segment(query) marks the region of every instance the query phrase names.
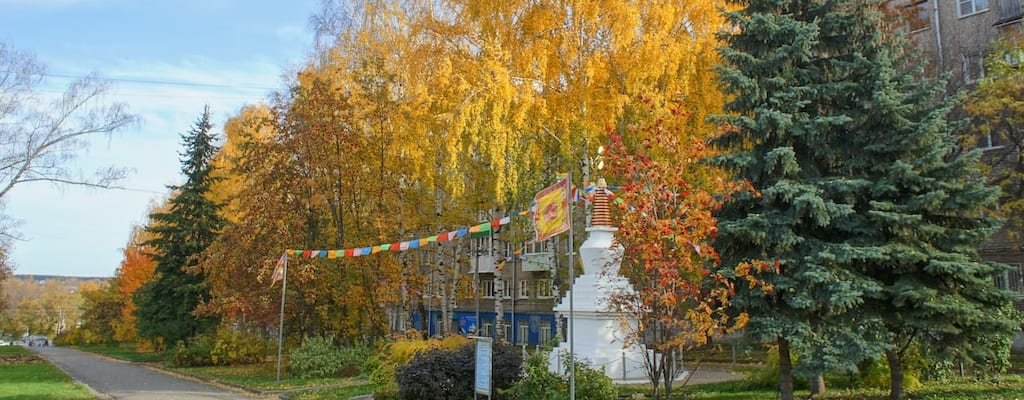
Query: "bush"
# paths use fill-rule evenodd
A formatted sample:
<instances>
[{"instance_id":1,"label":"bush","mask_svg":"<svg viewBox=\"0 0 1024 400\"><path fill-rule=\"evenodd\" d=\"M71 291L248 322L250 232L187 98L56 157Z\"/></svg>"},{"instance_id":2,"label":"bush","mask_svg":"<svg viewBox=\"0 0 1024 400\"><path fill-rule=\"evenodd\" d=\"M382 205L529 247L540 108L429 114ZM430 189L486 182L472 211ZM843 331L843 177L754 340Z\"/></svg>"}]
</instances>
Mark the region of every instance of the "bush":
<instances>
[{"instance_id":1,"label":"bush","mask_svg":"<svg viewBox=\"0 0 1024 400\"><path fill-rule=\"evenodd\" d=\"M750 379L748 379L751 388L759 388L763 389L772 388L778 388L780 377L780 360L777 346L773 346L768 349L766 367L751 375ZM793 379L794 388L799 390L808 388L808 380L804 377L794 374ZM794 366L794 371L798 361L798 355L795 351L791 353L791 360Z\"/></svg>"},{"instance_id":2,"label":"bush","mask_svg":"<svg viewBox=\"0 0 1024 400\"><path fill-rule=\"evenodd\" d=\"M418 338L408 338L399 340L383 346L371 357L366 362L366 371L370 373L371 382L380 385L389 385L395 383L395 368L409 362L416 354L434 349L455 349L471 341L467 338L460 336L450 336L440 340L433 339L425 340Z\"/></svg>"},{"instance_id":3,"label":"bush","mask_svg":"<svg viewBox=\"0 0 1024 400\"><path fill-rule=\"evenodd\" d=\"M73 328L55 336L52 341L54 345L62 346L75 345L82 345L103 344L109 342L103 337L96 334L87 328Z\"/></svg>"},{"instance_id":4,"label":"bush","mask_svg":"<svg viewBox=\"0 0 1024 400\"><path fill-rule=\"evenodd\" d=\"M213 365L212 355L213 339L205 335L201 335L190 340L187 345L184 341L179 341L169 360L171 366L178 367L184 367L207 366Z\"/></svg>"},{"instance_id":5,"label":"bush","mask_svg":"<svg viewBox=\"0 0 1024 400\"><path fill-rule=\"evenodd\" d=\"M550 348L535 353L527 358L525 362L524 373L522 379L513 384L506 393L512 398L522 400L568 399L568 381L559 375L549 371Z\"/></svg>"},{"instance_id":6,"label":"bush","mask_svg":"<svg viewBox=\"0 0 1024 400\"><path fill-rule=\"evenodd\" d=\"M544 349L527 358L524 377L507 390L508 398L520 400L569 400L569 384L567 376L570 368L570 358L567 354L562 357L563 365L563 374L552 373L549 369L550 349ZM596 400L612 400L618 398L618 392L611 379L605 375L603 368L593 368L589 362L577 360L575 367L576 397L581 399Z\"/></svg>"},{"instance_id":7,"label":"bush","mask_svg":"<svg viewBox=\"0 0 1024 400\"><path fill-rule=\"evenodd\" d=\"M471 398L474 392L473 385L475 378L475 344L467 343L454 350L439 348L419 353L408 363L397 368L396 373L396 380L399 390L399 399L434 399L438 400ZM518 379L522 360L518 351L512 346L505 344L495 344L493 350L493 362L492 385L497 391L509 388Z\"/></svg>"},{"instance_id":8,"label":"bush","mask_svg":"<svg viewBox=\"0 0 1024 400\"><path fill-rule=\"evenodd\" d=\"M266 351L266 346L264 340L260 337L231 329L221 329L214 340L210 355L211 361L214 365L229 365L252 364L262 362Z\"/></svg>"},{"instance_id":9,"label":"bush","mask_svg":"<svg viewBox=\"0 0 1024 400\"><path fill-rule=\"evenodd\" d=\"M335 376L344 365L337 347L333 342L333 337L309 337L304 340L299 348L290 354L290 369L293 375L302 378L319 378Z\"/></svg>"},{"instance_id":10,"label":"bush","mask_svg":"<svg viewBox=\"0 0 1024 400\"><path fill-rule=\"evenodd\" d=\"M363 343L358 343L351 347L342 347L338 349L338 355L341 365L341 377L361 375L369 372L367 365L367 361L373 354L373 349L369 346Z\"/></svg>"}]
</instances>

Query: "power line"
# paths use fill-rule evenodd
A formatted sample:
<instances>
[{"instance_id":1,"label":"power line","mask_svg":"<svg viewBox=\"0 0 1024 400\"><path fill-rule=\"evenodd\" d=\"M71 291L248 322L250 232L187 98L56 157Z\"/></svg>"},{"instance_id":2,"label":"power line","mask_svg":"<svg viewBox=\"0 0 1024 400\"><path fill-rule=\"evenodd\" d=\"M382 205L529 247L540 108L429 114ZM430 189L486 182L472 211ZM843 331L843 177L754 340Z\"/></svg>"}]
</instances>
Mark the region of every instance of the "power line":
<instances>
[{"instance_id":1,"label":"power line","mask_svg":"<svg viewBox=\"0 0 1024 400\"><path fill-rule=\"evenodd\" d=\"M233 89L268 90L275 90L279 88L252 86L214 84L191 81L169 80L129 78L116 78L97 76L100 79L117 82L122 82L143 84L177 86L198 87ZM87 78L87 76L79 75L64 74L46 73L45 76L70 79L80 79Z\"/></svg>"}]
</instances>

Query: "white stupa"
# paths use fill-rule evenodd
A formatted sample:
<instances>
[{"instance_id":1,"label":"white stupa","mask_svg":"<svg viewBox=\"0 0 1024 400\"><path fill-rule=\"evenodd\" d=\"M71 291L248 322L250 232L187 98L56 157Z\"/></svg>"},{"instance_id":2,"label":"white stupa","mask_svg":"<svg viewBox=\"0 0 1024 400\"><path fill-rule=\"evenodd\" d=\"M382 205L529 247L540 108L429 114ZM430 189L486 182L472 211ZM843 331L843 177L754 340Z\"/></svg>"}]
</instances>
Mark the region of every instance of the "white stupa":
<instances>
[{"instance_id":1,"label":"white stupa","mask_svg":"<svg viewBox=\"0 0 1024 400\"><path fill-rule=\"evenodd\" d=\"M606 375L617 383L647 383L647 373L644 367L644 349L638 345L624 346L624 335L619 317L609 308L608 299L612 293L633 293L633 288L626 278L619 275L619 262L617 258L622 252L622 246L613 242L614 234L618 229L612 225L605 182L600 178L594 196L591 226L587 228L588 238L580 247L583 269L582 275L577 276L571 288L573 295L573 313L570 317L568 294L554 308L555 312L566 318L573 318L573 323L566 326L567 337L551 352L550 371L563 373L562 360L570 352L569 337L575 340L574 350L578 360L585 360L595 367L603 367ZM569 327L573 326L576 331L574 337Z\"/></svg>"}]
</instances>

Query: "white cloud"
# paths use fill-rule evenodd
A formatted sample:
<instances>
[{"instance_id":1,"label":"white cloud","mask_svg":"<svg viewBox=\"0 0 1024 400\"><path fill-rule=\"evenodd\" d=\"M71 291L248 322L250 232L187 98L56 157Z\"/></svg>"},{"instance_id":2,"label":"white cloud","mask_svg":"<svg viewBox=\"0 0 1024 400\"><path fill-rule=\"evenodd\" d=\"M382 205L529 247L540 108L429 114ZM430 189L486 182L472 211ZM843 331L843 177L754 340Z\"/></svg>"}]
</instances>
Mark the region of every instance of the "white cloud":
<instances>
[{"instance_id":1,"label":"white cloud","mask_svg":"<svg viewBox=\"0 0 1024 400\"><path fill-rule=\"evenodd\" d=\"M199 59L170 63L122 59L104 68L104 76L114 80L114 87L107 99L127 103L131 112L141 115L142 123L107 137L95 137L74 164L85 173L110 164L133 169L134 173L122 184L134 190L91 190L80 188L60 188L44 184L34 184L16 188L8 196L6 213L23 222L19 230L27 240L15 243L12 258L18 267L16 273L52 274L93 276L113 274L121 258L120 250L126 243L133 225L143 223L150 202L166 195L166 185L180 183L183 178L179 174L180 135L189 130L205 104L210 104L217 134L221 134L225 120L244 106L264 100L272 87L280 87L282 66L260 59L244 60L231 64ZM69 71L73 74L85 74L75 64L48 61L52 70Z\"/></svg>"},{"instance_id":2,"label":"white cloud","mask_svg":"<svg viewBox=\"0 0 1024 400\"><path fill-rule=\"evenodd\" d=\"M292 25L279 26L275 31L275 35L280 39L284 41L291 41L304 42L308 41L309 35L303 27Z\"/></svg>"}]
</instances>

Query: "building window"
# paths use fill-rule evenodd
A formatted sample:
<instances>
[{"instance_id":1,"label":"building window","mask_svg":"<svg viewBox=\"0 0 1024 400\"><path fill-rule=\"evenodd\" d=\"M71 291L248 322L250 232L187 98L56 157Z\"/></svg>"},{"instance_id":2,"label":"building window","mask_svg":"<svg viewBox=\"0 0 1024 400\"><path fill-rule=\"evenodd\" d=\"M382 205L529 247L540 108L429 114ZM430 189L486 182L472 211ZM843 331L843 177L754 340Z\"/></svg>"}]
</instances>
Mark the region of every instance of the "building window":
<instances>
[{"instance_id":1,"label":"building window","mask_svg":"<svg viewBox=\"0 0 1024 400\"><path fill-rule=\"evenodd\" d=\"M550 298L554 297L553 286L553 279L542 279L537 281L536 297L540 298Z\"/></svg>"},{"instance_id":2,"label":"building window","mask_svg":"<svg viewBox=\"0 0 1024 400\"><path fill-rule=\"evenodd\" d=\"M961 17L972 15L989 9L988 0L958 0L959 7L959 12Z\"/></svg>"},{"instance_id":3,"label":"building window","mask_svg":"<svg viewBox=\"0 0 1024 400\"><path fill-rule=\"evenodd\" d=\"M493 298L495 294L494 287L494 280L480 280L480 289L481 297L488 298Z\"/></svg>"},{"instance_id":4,"label":"building window","mask_svg":"<svg viewBox=\"0 0 1024 400\"><path fill-rule=\"evenodd\" d=\"M1010 269L995 275L995 285L1001 289L1010 291L1014 293L1019 297L1024 297L1024 282L1022 282L1021 264L1010 264Z\"/></svg>"},{"instance_id":5,"label":"building window","mask_svg":"<svg viewBox=\"0 0 1024 400\"><path fill-rule=\"evenodd\" d=\"M913 32L929 28L931 20L930 18L927 0L916 0L901 9L901 13L909 32Z\"/></svg>"},{"instance_id":6,"label":"building window","mask_svg":"<svg viewBox=\"0 0 1024 400\"><path fill-rule=\"evenodd\" d=\"M542 346L546 344L552 337L551 332L551 327L549 321L544 321L546 322L541 323L538 330L538 344Z\"/></svg>"},{"instance_id":7,"label":"building window","mask_svg":"<svg viewBox=\"0 0 1024 400\"><path fill-rule=\"evenodd\" d=\"M965 84L972 84L984 77L984 70L983 57L979 54L975 54L973 55L966 55L962 56L963 66L963 76Z\"/></svg>"},{"instance_id":8,"label":"building window","mask_svg":"<svg viewBox=\"0 0 1024 400\"><path fill-rule=\"evenodd\" d=\"M517 344L527 344L529 336L529 326L528 321L519 321L517 334L516 341Z\"/></svg>"},{"instance_id":9,"label":"building window","mask_svg":"<svg viewBox=\"0 0 1024 400\"><path fill-rule=\"evenodd\" d=\"M493 337L493 321L488 319L483 319L481 327L481 336L489 337Z\"/></svg>"},{"instance_id":10,"label":"building window","mask_svg":"<svg viewBox=\"0 0 1024 400\"><path fill-rule=\"evenodd\" d=\"M531 289L530 291L531 281L527 280L521 280L517 282L517 287L518 297L522 299L528 299L530 296Z\"/></svg>"},{"instance_id":11,"label":"building window","mask_svg":"<svg viewBox=\"0 0 1024 400\"><path fill-rule=\"evenodd\" d=\"M983 133L979 139L978 148L984 151L989 150L993 150L1003 148L1008 142L1005 137L997 132L990 132Z\"/></svg>"}]
</instances>

